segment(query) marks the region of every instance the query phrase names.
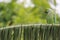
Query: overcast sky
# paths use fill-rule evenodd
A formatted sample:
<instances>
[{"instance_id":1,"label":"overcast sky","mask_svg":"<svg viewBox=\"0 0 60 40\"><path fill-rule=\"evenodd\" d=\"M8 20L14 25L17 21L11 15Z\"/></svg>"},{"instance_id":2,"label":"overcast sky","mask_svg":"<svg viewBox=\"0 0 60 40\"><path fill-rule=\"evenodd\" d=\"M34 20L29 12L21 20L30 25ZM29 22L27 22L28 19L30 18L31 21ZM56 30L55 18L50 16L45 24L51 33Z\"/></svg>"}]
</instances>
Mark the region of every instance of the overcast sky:
<instances>
[{"instance_id":1,"label":"overcast sky","mask_svg":"<svg viewBox=\"0 0 60 40\"><path fill-rule=\"evenodd\" d=\"M51 4L50 2L51 8L56 9L56 11L60 16L60 0L56 0L57 5L55 7L52 2ZM30 1L32 0L26 0L26 3L24 4L25 8L30 7L28 6L34 7L34 4ZM0 0L0 2L6 2L7 3L12 1L10 0ZM23 0L18 0L17 3L21 3L25 1ZM51 1L52 1L53 0L51 0Z\"/></svg>"},{"instance_id":2,"label":"overcast sky","mask_svg":"<svg viewBox=\"0 0 60 40\"><path fill-rule=\"evenodd\" d=\"M56 10L59 14L60 16L60 0L56 0L57 4L56 6Z\"/></svg>"}]
</instances>

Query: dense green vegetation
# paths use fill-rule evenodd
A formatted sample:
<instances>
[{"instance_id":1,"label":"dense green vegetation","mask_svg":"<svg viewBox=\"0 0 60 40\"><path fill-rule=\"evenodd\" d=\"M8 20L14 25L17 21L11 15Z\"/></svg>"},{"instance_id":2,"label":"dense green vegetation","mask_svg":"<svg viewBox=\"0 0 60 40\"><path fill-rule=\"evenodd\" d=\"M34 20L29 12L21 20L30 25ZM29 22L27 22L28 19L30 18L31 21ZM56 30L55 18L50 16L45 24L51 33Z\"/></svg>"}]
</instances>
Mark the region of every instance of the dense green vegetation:
<instances>
[{"instance_id":1,"label":"dense green vegetation","mask_svg":"<svg viewBox=\"0 0 60 40\"><path fill-rule=\"evenodd\" d=\"M60 19L58 15L59 14L54 13L56 12L52 9L51 8L47 0L39 0L35 1L37 0L32 0L32 2L33 2L35 6L33 8L31 7L26 8L24 7L24 3L20 4L18 4L17 5L16 0L12 0L12 2L10 3L0 3L0 26L2 27L3 26L7 26L21 24L38 24L36 23L45 24L49 24L60 23ZM55 16L54 15L56 14L56 21L55 20ZM54 0L54 1L55 1L56 0ZM55 2L55 4L56 4L56 3Z\"/></svg>"}]
</instances>

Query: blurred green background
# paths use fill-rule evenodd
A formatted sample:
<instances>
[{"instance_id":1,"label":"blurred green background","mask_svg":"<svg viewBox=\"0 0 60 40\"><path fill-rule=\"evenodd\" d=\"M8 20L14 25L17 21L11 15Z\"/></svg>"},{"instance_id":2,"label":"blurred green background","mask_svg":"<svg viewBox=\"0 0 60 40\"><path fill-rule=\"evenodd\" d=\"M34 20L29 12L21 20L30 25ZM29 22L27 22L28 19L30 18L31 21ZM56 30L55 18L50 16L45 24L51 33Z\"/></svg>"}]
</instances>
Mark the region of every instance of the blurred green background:
<instances>
[{"instance_id":1,"label":"blurred green background","mask_svg":"<svg viewBox=\"0 0 60 40\"><path fill-rule=\"evenodd\" d=\"M32 0L32 4L34 4L34 5L27 7L27 5L24 6L24 5L26 2L25 3L26 0L23 2L19 4L16 2L18 0L12 0L10 3L0 2L0 27L8 26L20 24L60 24L60 18L57 13L56 13L54 9L52 9L48 1L49 0ZM54 1L54 5L56 5L56 4L55 0Z\"/></svg>"}]
</instances>

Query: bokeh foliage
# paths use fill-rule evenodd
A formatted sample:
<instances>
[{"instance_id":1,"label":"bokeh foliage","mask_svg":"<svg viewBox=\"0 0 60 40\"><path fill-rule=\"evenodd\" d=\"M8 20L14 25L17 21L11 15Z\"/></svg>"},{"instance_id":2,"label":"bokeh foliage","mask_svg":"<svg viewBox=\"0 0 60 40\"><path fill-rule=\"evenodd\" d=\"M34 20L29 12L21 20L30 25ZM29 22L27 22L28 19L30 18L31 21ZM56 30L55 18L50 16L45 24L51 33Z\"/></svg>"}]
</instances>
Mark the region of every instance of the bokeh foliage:
<instances>
[{"instance_id":1,"label":"bokeh foliage","mask_svg":"<svg viewBox=\"0 0 60 40\"><path fill-rule=\"evenodd\" d=\"M7 26L21 24L38 24L36 23L45 24L49 24L47 23L51 24L54 24L54 13L55 15L53 8L51 11L50 8L51 8L49 4L48 0L32 0L33 4L35 5L33 8L31 7L26 8L24 7L24 3L20 4L18 4L17 5L16 0L12 0L12 2L8 3L2 3L4 2L0 3L0 26ZM56 23L60 23L60 19L58 15L56 13Z\"/></svg>"}]
</instances>

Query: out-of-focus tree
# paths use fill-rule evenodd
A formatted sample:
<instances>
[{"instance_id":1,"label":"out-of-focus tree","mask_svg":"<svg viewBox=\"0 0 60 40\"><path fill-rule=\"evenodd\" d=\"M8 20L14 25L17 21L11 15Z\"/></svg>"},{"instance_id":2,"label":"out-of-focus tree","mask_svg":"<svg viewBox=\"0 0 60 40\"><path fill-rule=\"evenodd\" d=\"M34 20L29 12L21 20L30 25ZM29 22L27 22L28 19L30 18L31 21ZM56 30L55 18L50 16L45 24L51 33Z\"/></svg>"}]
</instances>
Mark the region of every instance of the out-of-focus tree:
<instances>
[{"instance_id":1,"label":"out-of-focus tree","mask_svg":"<svg viewBox=\"0 0 60 40\"><path fill-rule=\"evenodd\" d=\"M50 7L51 8L48 2L48 0L32 0L32 1L34 5L34 7L29 7L25 8L24 6L24 2L20 4L18 4L17 5L16 0L12 0L12 2L10 3L0 3L0 26L7 26L19 24L38 24L36 23L45 24L49 24L47 23L52 24L54 23L54 10L49 11ZM56 13L56 23L59 23L60 21L59 17Z\"/></svg>"},{"instance_id":2,"label":"out-of-focus tree","mask_svg":"<svg viewBox=\"0 0 60 40\"><path fill-rule=\"evenodd\" d=\"M38 1L34 0L33 1L33 2L35 6L34 8L29 7L27 8L23 8L25 7L21 5L20 7L20 11L19 9L17 16L18 15L15 19L14 22L15 20L15 24L26 24L31 23L29 24L33 23L31 24L36 23L47 23L46 18L47 13L45 13L46 9L49 10L47 9L51 7L49 5L47 1L48 0L40 0L42 1L36 0Z\"/></svg>"},{"instance_id":3,"label":"out-of-focus tree","mask_svg":"<svg viewBox=\"0 0 60 40\"><path fill-rule=\"evenodd\" d=\"M13 2L6 4L8 3L0 3L0 23L1 25L0 26L6 26L10 24L10 26L13 22L12 23L13 19L13 16L17 13L14 11L15 7L15 2L14 4L15 0L14 0Z\"/></svg>"}]
</instances>

